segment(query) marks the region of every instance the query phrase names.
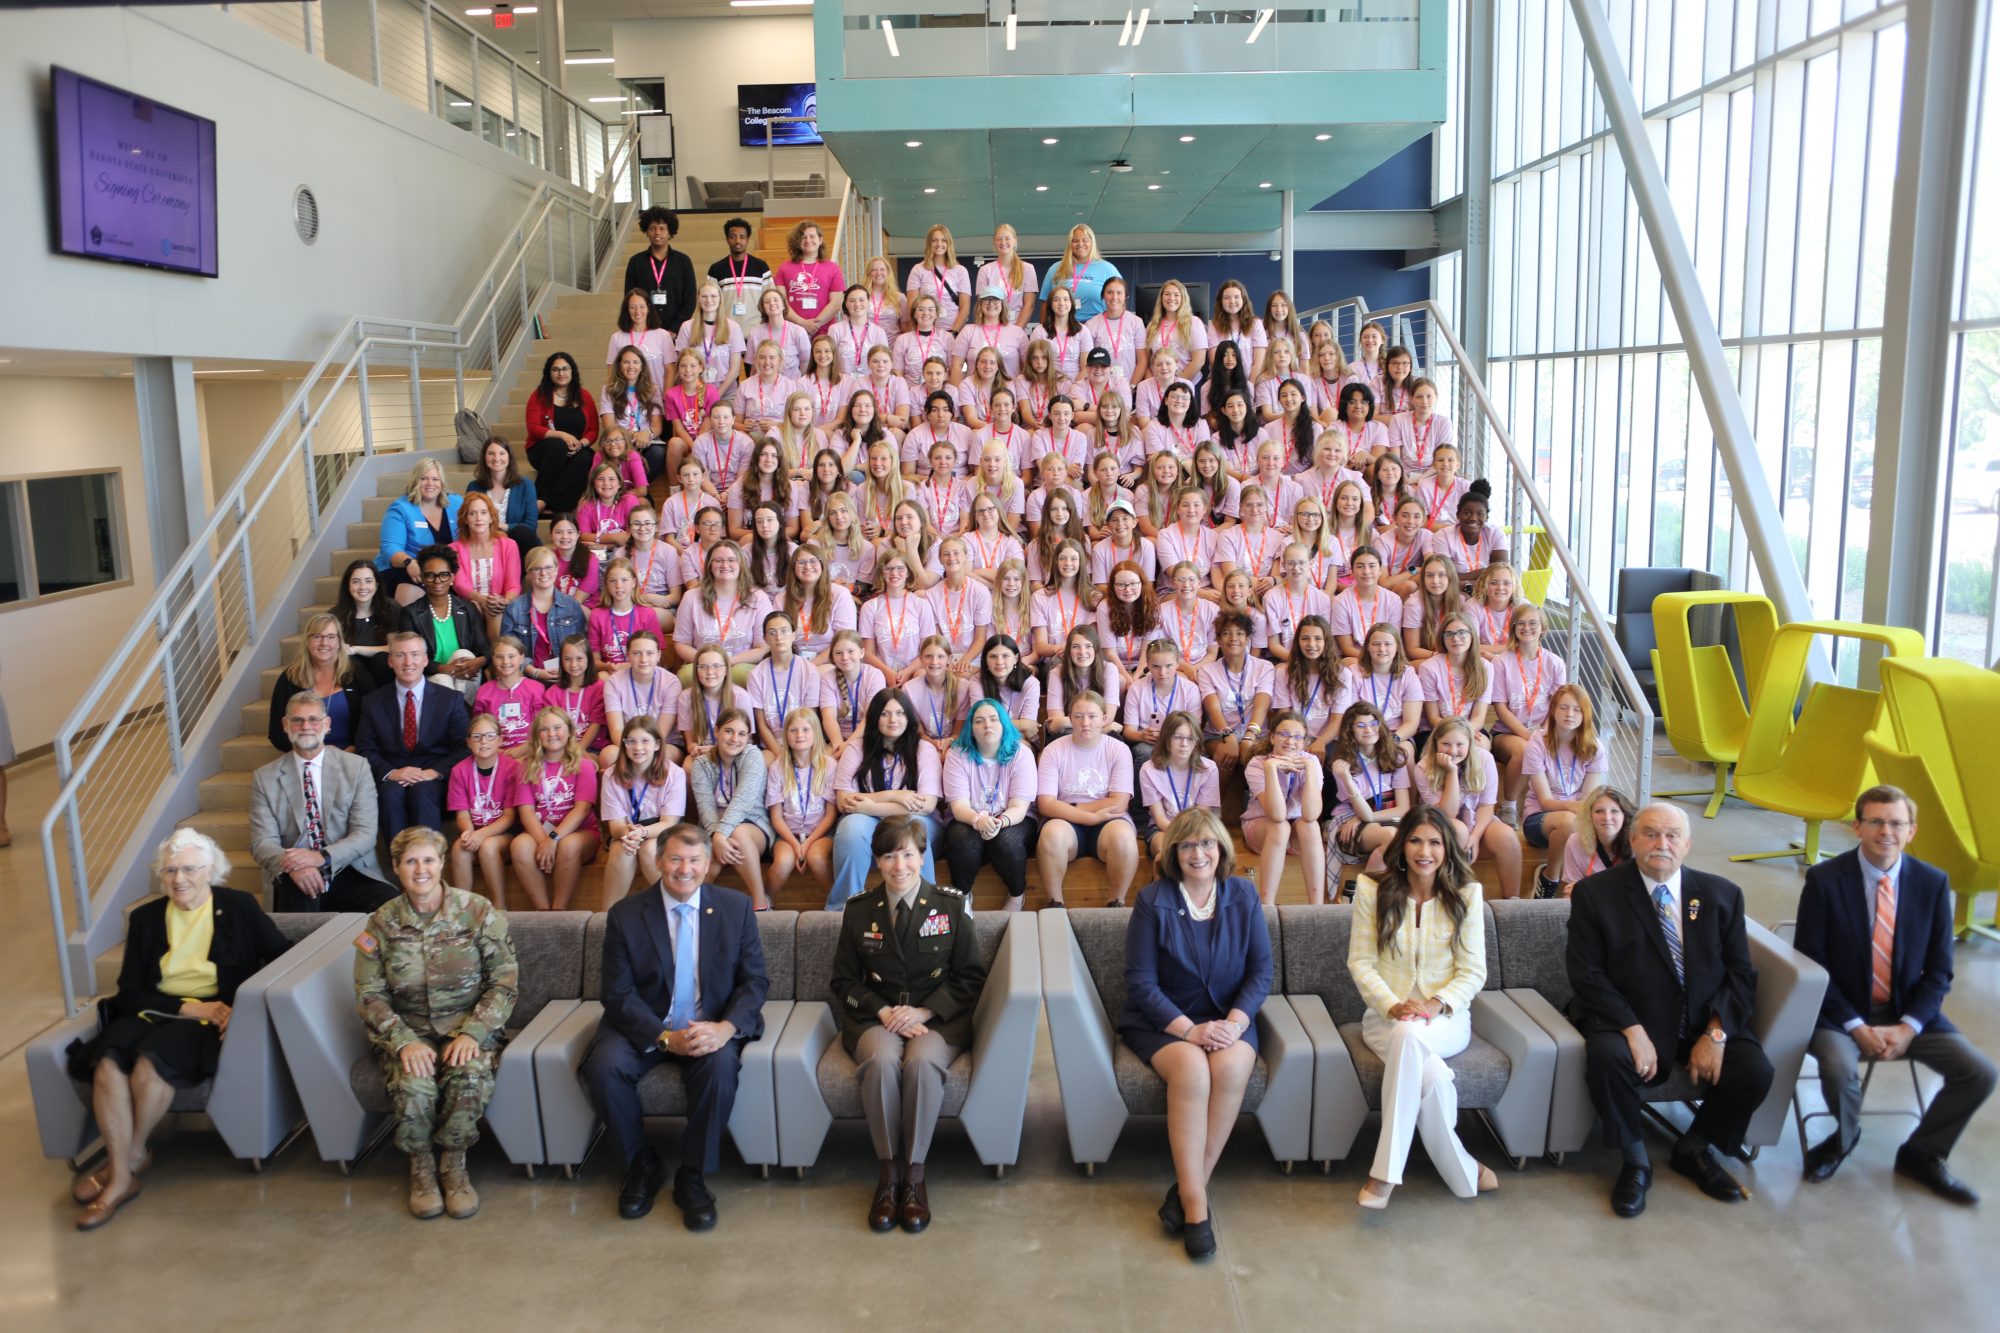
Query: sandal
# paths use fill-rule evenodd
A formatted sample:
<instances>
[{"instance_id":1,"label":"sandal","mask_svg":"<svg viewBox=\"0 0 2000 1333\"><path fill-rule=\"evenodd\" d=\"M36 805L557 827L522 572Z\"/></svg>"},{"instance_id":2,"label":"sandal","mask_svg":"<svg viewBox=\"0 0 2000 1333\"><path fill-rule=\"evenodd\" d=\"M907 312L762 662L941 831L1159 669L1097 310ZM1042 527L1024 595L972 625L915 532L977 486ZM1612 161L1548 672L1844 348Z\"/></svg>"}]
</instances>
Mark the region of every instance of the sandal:
<instances>
[{"instance_id":1,"label":"sandal","mask_svg":"<svg viewBox=\"0 0 2000 1333\"><path fill-rule=\"evenodd\" d=\"M141 1183L135 1175L130 1189L120 1197L107 1203L101 1195L83 1207L76 1216L75 1225L78 1231L87 1231L97 1229L109 1222L118 1210L140 1195L142 1188Z\"/></svg>"},{"instance_id":2,"label":"sandal","mask_svg":"<svg viewBox=\"0 0 2000 1333\"><path fill-rule=\"evenodd\" d=\"M73 1184L72 1197L78 1204L88 1204L97 1199L108 1185L110 1178L110 1164L108 1160L90 1170L79 1174ZM135 1177L144 1174L152 1164L152 1157L148 1152L134 1170Z\"/></svg>"}]
</instances>

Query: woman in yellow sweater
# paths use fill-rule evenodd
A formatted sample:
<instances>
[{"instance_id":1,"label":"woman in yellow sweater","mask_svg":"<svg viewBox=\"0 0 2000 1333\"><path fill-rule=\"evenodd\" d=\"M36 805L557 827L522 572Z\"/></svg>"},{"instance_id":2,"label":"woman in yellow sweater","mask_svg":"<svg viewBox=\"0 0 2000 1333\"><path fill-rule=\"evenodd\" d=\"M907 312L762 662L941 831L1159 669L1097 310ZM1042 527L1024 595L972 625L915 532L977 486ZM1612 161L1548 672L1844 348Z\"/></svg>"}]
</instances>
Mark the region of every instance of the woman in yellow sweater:
<instances>
[{"instance_id":1,"label":"woman in yellow sweater","mask_svg":"<svg viewBox=\"0 0 2000 1333\"><path fill-rule=\"evenodd\" d=\"M1427 1153L1454 1194L1464 1199L1497 1188L1497 1176L1466 1153L1455 1132L1457 1107L1454 1077L1445 1060L1465 1050L1471 1039L1470 1007L1486 976L1481 887L1446 817L1426 805L1406 816L1384 853L1387 870L1378 880L1359 878L1354 899L1348 967L1366 1004L1361 1038L1385 1063L1381 1100L1382 1129L1370 1175L1357 1200L1363 1208L1382 1209L1401 1177L1413 1136L1421 1134Z\"/></svg>"}]
</instances>

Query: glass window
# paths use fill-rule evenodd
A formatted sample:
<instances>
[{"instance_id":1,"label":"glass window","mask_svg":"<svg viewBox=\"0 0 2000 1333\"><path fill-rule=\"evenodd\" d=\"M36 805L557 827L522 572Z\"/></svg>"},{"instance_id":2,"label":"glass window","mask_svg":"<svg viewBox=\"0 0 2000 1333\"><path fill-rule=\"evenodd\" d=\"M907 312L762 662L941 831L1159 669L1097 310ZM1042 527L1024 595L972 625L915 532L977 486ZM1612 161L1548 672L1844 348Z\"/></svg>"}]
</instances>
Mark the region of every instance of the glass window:
<instances>
[{"instance_id":1,"label":"glass window","mask_svg":"<svg viewBox=\"0 0 2000 1333\"><path fill-rule=\"evenodd\" d=\"M24 585L21 563L21 526L19 520L20 482L0 484L0 604L21 600L28 595Z\"/></svg>"},{"instance_id":2,"label":"glass window","mask_svg":"<svg viewBox=\"0 0 2000 1333\"><path fill-rule=\"evenodd\" d=\"M99 473L86 475L31 478L25 484L37 593L43 596L118 581L121 577L121 524L116 473Z\"/></svg>"},{"instance_id":3,"label":"glass window","mask_svg":"<svg viewBox=\"0 0 2000 1333\"><path fill-rule=\"evenodd\" d=\"M2000 560L2000 329L1964 333L1958 341L1950 475L1947 479L1947 508L1936 646L1939 655L1990 665L1995 655L1995 569Z\"/></svg>"}]
</instances>

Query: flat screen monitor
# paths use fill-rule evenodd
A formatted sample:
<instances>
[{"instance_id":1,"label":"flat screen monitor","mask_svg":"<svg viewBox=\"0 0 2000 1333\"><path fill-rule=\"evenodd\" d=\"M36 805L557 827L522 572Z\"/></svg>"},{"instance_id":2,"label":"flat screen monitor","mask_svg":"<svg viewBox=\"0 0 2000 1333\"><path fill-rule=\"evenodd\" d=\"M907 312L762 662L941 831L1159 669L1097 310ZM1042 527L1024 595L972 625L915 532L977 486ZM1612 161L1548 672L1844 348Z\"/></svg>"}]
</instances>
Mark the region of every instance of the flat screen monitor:
<instances>
[{"instance_id":1,"label":"flat screen monitor","mask_svg":"<svg viewBox=\"0 0 2000 1333\"><path fill-rule=\"evenodd\" d=\"M51 68L55 138L56 248L60 253L209 277L218 276L215 122L58 67Z\"/></svg>"},{"instance_id":2,"label":"flat screen monitor","mask_svg":"<svg viewBox=\"0 0 2000 1333\"><path fill-rule=\"evenodd\" d=\"M765 146L766 120L773 117L816 115L816 83L798 83L740 84L738 105L740 145L746 147ZM824 143L815 122L790 122L771 126L771 142L778 146L814 146Z\"/></svg>"}]
</instances>

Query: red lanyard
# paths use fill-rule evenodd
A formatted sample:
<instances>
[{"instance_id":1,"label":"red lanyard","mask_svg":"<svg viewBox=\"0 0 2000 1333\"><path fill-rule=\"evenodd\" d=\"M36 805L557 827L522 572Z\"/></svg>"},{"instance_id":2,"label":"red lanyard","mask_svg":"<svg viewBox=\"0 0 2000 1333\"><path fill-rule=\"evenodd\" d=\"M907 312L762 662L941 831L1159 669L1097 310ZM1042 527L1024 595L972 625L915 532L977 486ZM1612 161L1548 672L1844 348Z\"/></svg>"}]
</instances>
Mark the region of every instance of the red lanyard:
<instances>
[{"instance_id":1,"label":"red lanyard","mask_svg":"<svg viewBox=\"0 0 2000 1333\"><path fill-rule=\"evenodd\" d=\"M1064 594L1059 590L1055 593L1058 616L1062 619L1063 637L1066 642L1070 633L1074 628L1080 611L1080 598L1073 594L1070 606L1065 611L1063 602Z\"/></svg>"},{"instance_id":2,"label":"red lanyard","mask_svg":"<svg viewBox=\"0 0 2000 1333\"><path fill-rule=\"evenodd\" d=\"M1267 527L1263 532L1259 533L1255 553L1251 553L1250 539L1246 529L1241 539L1244 551L1254 577L1260 577L1267 563L1266 554L1272 533Z\"/></svg>"},{"instance_id":3,"label":"red lanyard","mask_svg":"<svg viewBox=\"0 0 2000 1333\"><path fill-rule=\"evenodd\" d=\"M1434 426L1434 419L1424 421L1420 428L1413 420L1410 427L1417 465L1423 466L1428 455L1430 435Z\"/></svg>"},{"instance_id":4,"label":"red lanyard","mask_svg":"<svg viewBox=\"0 0 2000 1333\"><path fill-rule=\"evenodd\" d=\"M1426 484L1430 489L1431 498L1427 507L1427 523L1435 523L1439 510L1450 493L1450 488L1440 488L1437 482L1434 480Z\"/></svg>"}]
</instances>

